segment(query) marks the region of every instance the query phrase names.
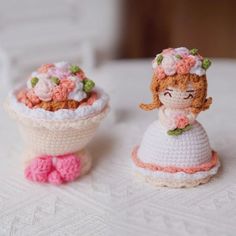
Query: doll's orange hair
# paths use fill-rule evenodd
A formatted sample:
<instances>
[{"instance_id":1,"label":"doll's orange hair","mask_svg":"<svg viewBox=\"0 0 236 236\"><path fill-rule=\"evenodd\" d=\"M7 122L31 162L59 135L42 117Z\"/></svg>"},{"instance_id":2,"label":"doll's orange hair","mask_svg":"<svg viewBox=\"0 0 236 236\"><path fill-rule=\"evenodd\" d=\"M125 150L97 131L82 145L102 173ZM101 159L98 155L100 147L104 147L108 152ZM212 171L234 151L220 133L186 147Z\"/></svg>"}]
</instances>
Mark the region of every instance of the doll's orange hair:
<instances>
[{"instance_id":1,"label":"doll's orange hair","mask_svg":"<svg viewBox=\"0 0 236 236\"><path fill-rule=\"evenodd\" d=\"M212 97L206 98L207 94L207 79L205 75L201 76L200 76L193 74L180 75L178 74L172 76L168 76L163 79L157 79L157 78L154 72L150 88L151 89L153 101L149 104L141 104L140 106L142 109L147 111L152 110L158 108L163 105L159 99L159 97L158 93L163 91L168 87L177 87L182 90L185 90L189 82L191 82L196 92L195 96L191 105L191 111L196 114L200 113L200 112L209 108L212 102Z\"/></svg>"}]
</instances>

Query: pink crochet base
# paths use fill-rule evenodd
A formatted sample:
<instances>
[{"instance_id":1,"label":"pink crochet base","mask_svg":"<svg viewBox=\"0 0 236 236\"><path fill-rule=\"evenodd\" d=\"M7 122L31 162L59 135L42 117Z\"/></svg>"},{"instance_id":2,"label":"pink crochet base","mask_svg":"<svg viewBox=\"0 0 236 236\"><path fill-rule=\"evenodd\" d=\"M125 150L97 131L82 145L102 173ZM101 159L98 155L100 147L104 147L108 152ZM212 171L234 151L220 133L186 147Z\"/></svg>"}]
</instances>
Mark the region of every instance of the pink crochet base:
<instances>
[{"instance_id":1,"label":"pink crochet base","mask_svg":"<svg viewBox=\"0 0 236 236\"><path fill-rule=\"evenodd\" d=\"M189 167L185 167L167 166L161 166L157 164L151 163L145 163L140 160L137 155L137 152L139 147L135 147L132 153L132 159L136 166L153 171L161 171L170 173L183 172L188 174L192 174L201 171L207 171L214 167L217 164L218 160L217 153L213 151L212 152L212 157L210 161L210 162L205 163L198 166Z\"/></svg>"},{"instance_id":2,"label":"pink crochet base","mask_svg":"<svg viewBox=\"0 0 236 236\"><path fill-rule=\"evenodd\" d=\"M76 178L80 176L81 164L80 159L73 154L67 154L69 155L55 156L41 156L36 158L32 160L26 168L25 171L25 177L30 180L36 182L45 183L47 182L53 184L58 185L75 180Z\"/></svg>"}]
</instances>

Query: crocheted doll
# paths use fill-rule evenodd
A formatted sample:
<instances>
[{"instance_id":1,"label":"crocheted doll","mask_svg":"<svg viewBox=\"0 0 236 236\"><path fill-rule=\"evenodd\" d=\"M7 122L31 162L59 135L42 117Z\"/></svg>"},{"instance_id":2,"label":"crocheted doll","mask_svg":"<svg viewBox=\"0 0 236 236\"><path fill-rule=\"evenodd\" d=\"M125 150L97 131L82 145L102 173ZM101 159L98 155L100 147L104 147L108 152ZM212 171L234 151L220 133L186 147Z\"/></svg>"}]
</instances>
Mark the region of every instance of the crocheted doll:
<instances>
[{"instance_id":1,"label":"crocheted doll","mask_svg":"<svg viewBox=\"0 0 236 236\"><path fill-rule=\"evenodd\" d=\"M186 48L182 47L173 49L172 48L166 49L156 56L152 64L154 71L151 85L151 89L153 100L151 104L140 104L141 108L147 111L159 108L159 120L154 121L147 129L140 145L133 150L132 157L134 170L136 174L142 177L147 181L159 186L180 187L186 187L195 186L207 182L212 176L216 174L220 164L216 153L211 149L207 135L203 127L196 119L198 114L202 111L208 109L212 102L212 98L206 98L207 94L207 84L206 71L211 64L210 60L201 56L196 49L189 50Z\"/></svg>"},{"instance_id":2,"label":"crocheted doll","mask_svg":"<svg viewBox=\"0 0 236 236\"><path fill-rule=\"evenodd\" d=\"M60 184L73 181L78 177L87 173L91 166L91 158L85 147L93 137L102 119L106 116L108 109L108 96L100 89L96 87L94 82L87 78L85 74L79 66L64 62L49 64L42 65L37 71L32 73L27 82L27 86L25 85L13 90L10 94L7 101L6 106L11 115L19 122L20 129L26 144L26 150L24 154L26 161L25 175L27 179L38 182L48 182L54 184Z\"/></svg>"}]
</instances>

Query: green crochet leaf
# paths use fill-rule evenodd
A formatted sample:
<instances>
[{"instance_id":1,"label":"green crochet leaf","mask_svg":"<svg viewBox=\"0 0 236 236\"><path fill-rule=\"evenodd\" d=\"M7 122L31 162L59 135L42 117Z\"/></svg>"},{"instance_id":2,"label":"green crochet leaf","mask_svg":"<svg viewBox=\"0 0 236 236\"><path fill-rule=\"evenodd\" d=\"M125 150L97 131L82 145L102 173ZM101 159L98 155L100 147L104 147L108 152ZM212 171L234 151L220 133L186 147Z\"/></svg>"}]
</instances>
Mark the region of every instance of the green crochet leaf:
<instances>
[{"instance_id":1,"label":"green crochet leaf","mask_svg":"<svg viewBox=\"0 0 236 236\"><path fill-rule=\"evenodd\" d=\"M189 130L192 129L192 125L188 125L183 129L182 129L184 132Z\"/></svg>"},{"instance_id":2,"label":"green crochet leaf","mask_svg":"<svg viewBox=\"0 0 236 236\"><path fill-rule=\"evenodd\" d=\"M74 74L75 74L81 71L80 67L76 65L71 65L70 68L71 73Z\"/></svg>"},{"instance_id":3,"label":"green crochet leaf","mask_svg":"<svg viewBox=\"0 0 236 236\"><path fill-rule=\"evenodd\" d=\"M173 130L169 130L167 133L168 135L173 136L178 136L182 134L182 133L187 131L191 129L192 127L192 125L187 125L186 127L182 129L178 128L177 128Z\"/></svg>"},{"instance_id":4,"label":"green crochet leaf","mask_svg":"<svg viewBox=\"0 0 236 236\"><path fill-rule=\"evenodd\" d=\"M163 59L163 55L160 54L160 56L159 54L156 60L158 65L160 65Z\"/></svg>"},{"instance_id":5,"label":"green crochet leaf","mask_svg":"<svg viewBox=\"0 0 236 236\"><path fill-rule=\"evenodd\" d=\"M178 128L177 128L173 130L169 130L167 133L168 135L173 136L177 136L182 134L183 132L183 130Z\"/></svg>"},{"instance_id":6,"label":"green crochet leaf","mask_svg":"<svg viewBox=\"0 0 236 236\"><path fill-rule=\"evenodd\" d=\"M181 55L177 54L175 57L178 59L182 59Z\"/></svg>"},{"instance_id":7,"label":"green crochet leaf","mask_svg":"<svg viewBox=\"0 0 236 236\"><path fill-rule=\"evenodd\" d=\"M93 81L89 79L86 79L82 82L84 83L83 90L87 93L91 92L95 85L94 81Z\"/></svg>"},{"instance_id":8,"label":"green crochet leaf","mask_svg":"<svg viewBox=\"0 0 236 236\"><path fill-rule=\"evenodd\" d=\"M60 79L56 77L51 77L50 79L54 84L59 85L60 83Z\"/></svg>"},{"instance_id":9,"label":"green crochet leaf","mask_svg":"<svg viewBox=\"0 0 236 236\"><path fill-rule=\"evenodd\" d=\"M198 49L196 48L194 48L189 51L191 55L196 55L198 51Z\"/></svg>"},{"instance_id":10,"label":"green crochet leaf","mask_svg":"<svg viewBox=\"0 0 236 236\"><path fill-rule=\"evenodd\" d=\"M202 62L202 68L206 70L210 67L212 63L211 62L208 58L204 58Z\"/></svg>"},{"instance_id":11,"label":"green crochet leaf","mask_svg":"<svg viewBox=\"0 0 236 236\"><path fill-rule=\"evenodd\" d=\"M33 77L31 80L31 84L33 88L34 88L37 83L38 83L39 79L37 77Z\"/></svg>"}]
</instances>

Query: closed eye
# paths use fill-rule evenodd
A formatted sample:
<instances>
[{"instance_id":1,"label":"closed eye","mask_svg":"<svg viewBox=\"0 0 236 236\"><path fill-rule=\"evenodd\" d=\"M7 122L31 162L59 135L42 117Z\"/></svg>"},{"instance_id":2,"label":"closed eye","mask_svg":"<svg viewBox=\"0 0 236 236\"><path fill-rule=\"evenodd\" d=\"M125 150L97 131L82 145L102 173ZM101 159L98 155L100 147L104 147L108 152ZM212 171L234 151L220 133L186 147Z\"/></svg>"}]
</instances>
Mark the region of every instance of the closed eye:
<instances>
[{"instance_id":1,"label":"closed eye","mask_svg":"<svg viewBox=\"0 0 236 236\"><path fill-rule=\"evenodd\" d=\"M171 97L172 97L172 96L170 92L165 92L164 95L165 96L169 95L167 96Z\"/></svg>"},{"instance_id":2,"label":"closed eye","mask_svg":"<svg viewBox=\"0 0 236 236\"><path fill-rule=\"evenodd\" d=\"M194 95L190 94L188 96L183 99L189 99L194 97L192 96Z\"/></svg>"}]
</instances>

